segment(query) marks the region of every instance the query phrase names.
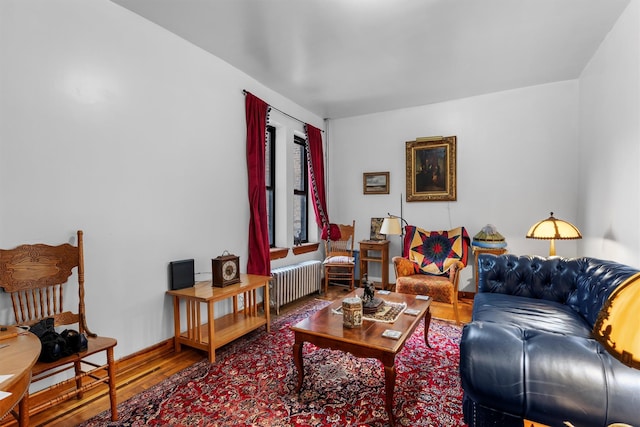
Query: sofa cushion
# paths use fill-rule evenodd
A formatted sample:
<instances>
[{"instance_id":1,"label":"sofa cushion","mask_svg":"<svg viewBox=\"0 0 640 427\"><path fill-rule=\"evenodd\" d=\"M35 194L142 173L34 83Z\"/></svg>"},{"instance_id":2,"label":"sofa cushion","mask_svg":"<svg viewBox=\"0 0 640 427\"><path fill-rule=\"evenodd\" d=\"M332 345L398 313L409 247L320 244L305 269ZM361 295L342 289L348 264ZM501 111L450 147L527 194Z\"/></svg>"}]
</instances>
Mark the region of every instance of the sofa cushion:
<instances>
[{"instance_id":1,"label":"sofa cushion","mask_svg":"<svg viewBox=\"0 0 640 427\"><path fill-rule=\"evenodd\" d=\"M493 409L551 425L558 425L558 415L577 426L598 425L603 426L616 421L614 417L624 420L638 419L640 383L630 383L633 378L638 379L639 374L606 354L598 342L592 339L539 331L489 322L475 321L464 326L460 350L460 367L461 381L466 395L477 403Z\"/></svg>"},{"instance_id":2,"label":"sofa cushion","mask_svg":"<svg viewBox=\"0 0 640 427\"><path fill-rule=\"evenodd\" d=\"M450 267L460 261L465 265L467 264L468 248L470 241L469 237L464 227L460 227L447 231L429 231L413 226L405 226L406 234L404 242L404 254L407 254L408 258L415 263L422 272L428 274L442 274L448 271Z\"/></svg>"},{"instance_id":3,"label":"sofa cushion","mask_svg":"<svg viewBox=\"0 0 640 427\"><path fill-rule=\"evenodd\" d=\"M536 329L540 331L591 338L591 328L581 316L569 307L555 302L495 293L478 293L474 299L472 318L481 321L512 325L525 330Z\"/></svg>"},{"instance_id":4,"label":"sofa cushion","mask_svg":"<svg viewBox=\"0 0 640 427\"><path fill-rule=\"evenodd\" d=\"M608 380L598 348L600 344L593 339L561 335L529 330L523 342L525 359L524 376L526 395L526 418L552 425L557 423L559 413L574 426L607 425L607 386ZM554 408L551 415L549 408Z\"/></svg>"},{"instance_id":5,"label":"sofa cushion","mask_svg":"<svg viewBox=\"0 0 640 427\"><path fill-rule=\"evenodd\" d=\"M326 257L322 264L353 264L355 259L356 258L352 257L339 255L337 256Z\"/></svg>"}]
</instances>

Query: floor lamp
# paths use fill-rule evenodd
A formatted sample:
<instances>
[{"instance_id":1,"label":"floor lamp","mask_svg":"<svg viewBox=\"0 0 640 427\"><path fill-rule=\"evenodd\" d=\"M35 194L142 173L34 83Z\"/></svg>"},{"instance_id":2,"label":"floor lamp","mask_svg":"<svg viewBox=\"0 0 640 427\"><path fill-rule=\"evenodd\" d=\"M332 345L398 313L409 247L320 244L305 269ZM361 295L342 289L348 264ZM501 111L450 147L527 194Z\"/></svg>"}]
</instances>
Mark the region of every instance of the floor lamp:
<instances>
[{"instance_id":1,"label":"floor lamp","mask_svg":"<svg viewBox=\"0 0 640 427\"><path fill-rule=\"evenodd\" d=\"M400 241L401 255L403 255L403 235L404 237L403 223L408 226L408 222L402 217L402 193L400 196L400 217L387 213L388 217L384 218L380 230L380 234L391 235L400 235Z\"/></svg>"}]
</instances>

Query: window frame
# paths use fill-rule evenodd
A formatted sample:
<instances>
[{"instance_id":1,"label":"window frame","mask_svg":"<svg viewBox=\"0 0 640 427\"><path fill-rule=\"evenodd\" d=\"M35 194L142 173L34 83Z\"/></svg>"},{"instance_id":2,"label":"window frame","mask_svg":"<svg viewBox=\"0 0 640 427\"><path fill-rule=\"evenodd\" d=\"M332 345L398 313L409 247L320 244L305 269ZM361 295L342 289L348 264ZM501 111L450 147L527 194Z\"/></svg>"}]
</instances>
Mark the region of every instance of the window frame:
<instances>
[{"instance_id":1,"label":"window frame","mask_svg":"<svg viewBox=\"0 0 640 427\"><path fill-rule=\"evenodd\" d=\"M306 139L295 134L293 143L300 146L303 159L302 158L301 176L303 187L302 191L297 189L297 183L295 175L295 166L294 169L294 175L293 192L294 200L293 207L292 230L294 241L294 246L301 244L309 243L309 190L308 167L308 154L306 149L307 141ZM295 198L299 196L304 196L304 202L301 204L304 208L305 219L303 217L304 237L299 241L296 240L295 227L295 205L296 207Z\"/></svg>"},{"instance_id":2,"label":"window frame","mask_svg":"<svg viewBox=\"0 0 640 427\"><path fill-rule=\"evenodd\" d=\"M276 189L277 185L276 176L276 146L276 128L271 125L267 125L265 143L265 160L267 156L268 151L269 166L269 183L265 182L266 201L268 233L270 248L276 248L276 230ZM269 193L271 193L271 198L269 198ZM272 216L268 216L270 212Z\"/></svg>"}]
</instances>

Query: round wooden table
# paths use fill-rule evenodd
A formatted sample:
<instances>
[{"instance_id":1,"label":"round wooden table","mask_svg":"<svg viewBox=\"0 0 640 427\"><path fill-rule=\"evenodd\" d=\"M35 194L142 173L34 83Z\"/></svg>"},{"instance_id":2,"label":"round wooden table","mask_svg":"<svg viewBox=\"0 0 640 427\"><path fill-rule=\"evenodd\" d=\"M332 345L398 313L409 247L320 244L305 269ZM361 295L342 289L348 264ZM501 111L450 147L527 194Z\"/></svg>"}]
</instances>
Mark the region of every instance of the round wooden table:
<instances>
[{"instance_id":1,"label":"round wooden table","mask_svg":"<svg viewBox=\"0 0 640 427\"><path fill-rule=\"evenodd\" d=\"M0 420L9 413L21 400L28 389L31 378L31 370L39 357L41 346L39 339L33 334L16 327L8 326L6 331L0 331L0 359L2 363L0 367L0 380L7 375L12 375L0 383L0 394L12 393L0 400Z\"/></svg>"}]
</instances>

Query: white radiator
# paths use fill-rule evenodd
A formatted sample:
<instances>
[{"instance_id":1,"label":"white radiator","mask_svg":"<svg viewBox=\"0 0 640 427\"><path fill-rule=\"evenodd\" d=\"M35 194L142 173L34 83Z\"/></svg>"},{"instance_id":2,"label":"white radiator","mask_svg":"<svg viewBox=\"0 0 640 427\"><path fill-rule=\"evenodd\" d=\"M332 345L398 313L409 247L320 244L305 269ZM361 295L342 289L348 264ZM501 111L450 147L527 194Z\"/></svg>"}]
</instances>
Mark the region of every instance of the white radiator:
<instances>
[{"instance_id":1,"label":"white radiator","mask_svg":"<svg viewBox=\"0 0 640 427\"><path fill-rule=\"evenodd\" d=\"M284 266L273 269L271 273L272 279L270 282L270 306L275 308L278 315L281 306L288 303L315 292L319 292L321 289L322 262L315 260L311 260L292 265Z\"/></svg>"}]
</instances>

